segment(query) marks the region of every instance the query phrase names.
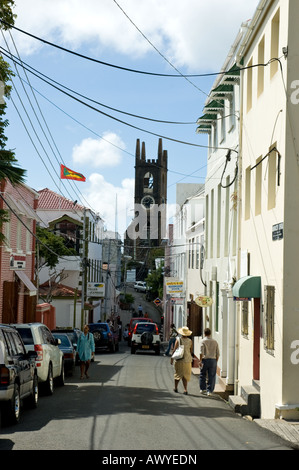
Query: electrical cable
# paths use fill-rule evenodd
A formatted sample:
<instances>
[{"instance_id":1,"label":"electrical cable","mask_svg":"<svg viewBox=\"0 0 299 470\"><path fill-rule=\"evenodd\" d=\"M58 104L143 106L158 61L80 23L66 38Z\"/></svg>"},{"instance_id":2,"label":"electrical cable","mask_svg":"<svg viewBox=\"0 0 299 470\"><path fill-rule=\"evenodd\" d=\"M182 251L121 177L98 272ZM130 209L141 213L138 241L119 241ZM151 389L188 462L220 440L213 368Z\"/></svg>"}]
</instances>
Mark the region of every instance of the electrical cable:
<instances>
[{"instance_id":1,"label":"electrical cable","mask_svg":"<svg viewBox=\"0 0 299 470\"><path fill-rule=\"evenodd\" d=\"M72 89L49 77L28 64L19 58L17 58L9 51L0 46L0 50L4 51L6 54L10 54L11 60L16 63L18 59L21 63L17 65L23 66L24 70L32 69L36 74L39 74L47 79L72 93L73 93L87 100L106 108L116 112L140 119L166 124L189 125L195 125L197 121L187 122L180 122L174 121L160 120L138 115L124 111L118 109L105 104L88 97L87 96L75 91Z\"/></svg>"},{"instance_id":2,"label":"electrical cable","mask_svg":"<svg viewBox=\"0 0 299 470\"><path fill-rule=\"evenodd\" d=\"M31 73L36 76L49 85L72 99L85 106L107 117L127 126L157 137L174 142L182 144L199 148L211 148L210 146L197 144L189 142L184 141L159 134L139 127L122 120L104 112L77 98L73 96L69 93L61 89L57 86L45 79L39 76L30 70L26 69ZM9 57L9 54L4 53L2 48L2 53L9 59L14 60ZM222 149L229 150L229 148L225 148L219 147L219 149ZM218 149L217 147L213 147L214 149Z\"/></svg>"}]
</instances>

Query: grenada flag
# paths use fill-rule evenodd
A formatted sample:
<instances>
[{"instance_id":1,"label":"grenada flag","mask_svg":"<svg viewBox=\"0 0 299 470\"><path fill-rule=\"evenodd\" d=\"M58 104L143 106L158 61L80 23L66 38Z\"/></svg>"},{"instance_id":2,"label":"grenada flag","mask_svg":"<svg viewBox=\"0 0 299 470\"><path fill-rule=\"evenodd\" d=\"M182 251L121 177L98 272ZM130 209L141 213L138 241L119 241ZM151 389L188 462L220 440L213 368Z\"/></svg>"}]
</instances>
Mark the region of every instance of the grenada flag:
<instances>
[{"instance_id":1,"label":"grenada flag","mask_svg":"<svg viewBox=\"0 0 299 470\"><path fill-rule=\"evenodd\" d=\"M68 179L73 180L86 182L86 179L82 174L75 172L72 170L61 164L61 168L60 177L62 179Z\"/></svg>"}]
</instances>

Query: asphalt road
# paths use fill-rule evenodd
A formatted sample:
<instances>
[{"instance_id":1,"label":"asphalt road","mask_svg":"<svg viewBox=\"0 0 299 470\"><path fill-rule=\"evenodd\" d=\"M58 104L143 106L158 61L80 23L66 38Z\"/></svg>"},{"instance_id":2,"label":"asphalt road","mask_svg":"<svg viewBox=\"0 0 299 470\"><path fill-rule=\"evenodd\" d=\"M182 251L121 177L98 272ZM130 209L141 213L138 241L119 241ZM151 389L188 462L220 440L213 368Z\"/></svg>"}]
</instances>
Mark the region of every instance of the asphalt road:
<instances>
[{"instance_id":1,"label":"asphalt road","mask_svg":"<svg viewBox=\"0 0 299 470\"><path fill-rule=\"evenodd\" d=\"M289 449L279 437L234 413L227 403L217 397L200 397L197 378L193 375L189 387L189 394L184 396L182 385L178 394L173 393L173 369L168 358L149 352L141 352L131 356L127 343L122 343L119 351L115 353L99 353L91 366L89 379L80 380L78 366L73 377L67 377L65 387L57 387L52 397L41 396L37 410L24 410L20 424L2 428L0 438L0 450L91 450L112 451L121 450L134 452L140 450L163 451L240 450L284 450Z\"/></svg>"}]
</instances>

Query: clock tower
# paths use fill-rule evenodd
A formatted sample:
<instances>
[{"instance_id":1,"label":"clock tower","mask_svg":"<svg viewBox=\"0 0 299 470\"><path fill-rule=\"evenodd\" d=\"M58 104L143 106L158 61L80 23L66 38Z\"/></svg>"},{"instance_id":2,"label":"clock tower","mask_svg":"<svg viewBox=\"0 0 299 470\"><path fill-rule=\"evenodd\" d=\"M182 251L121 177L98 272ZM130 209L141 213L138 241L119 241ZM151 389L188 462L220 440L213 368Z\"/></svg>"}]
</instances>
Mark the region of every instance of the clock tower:
<instances>
[{"instance_id":1,"label":"clock tower","mask_svg":"<svg viewBox=\"0 0 299 470\"><path fill-rule=\"evenodd\" d=\"M135 184L134 205L135 217L131 225L131 230L133 225L136 235L134 244L134 254L133 256L135 260L143 261L147 253L146 247L157 247L161 246L161 240L165 239L166 226L167 188L167 167L168 161L167 150L163 150L162 145L162 139L159 139L158 148L158 154L156 159L146 159L145 142L140 145L140 141L138 138L136 143L135 164ZM127 247L131 245L133 243L127 243ZM129 234L129 227L127 233L127 238Z\"/></svg>"}]
</instances>

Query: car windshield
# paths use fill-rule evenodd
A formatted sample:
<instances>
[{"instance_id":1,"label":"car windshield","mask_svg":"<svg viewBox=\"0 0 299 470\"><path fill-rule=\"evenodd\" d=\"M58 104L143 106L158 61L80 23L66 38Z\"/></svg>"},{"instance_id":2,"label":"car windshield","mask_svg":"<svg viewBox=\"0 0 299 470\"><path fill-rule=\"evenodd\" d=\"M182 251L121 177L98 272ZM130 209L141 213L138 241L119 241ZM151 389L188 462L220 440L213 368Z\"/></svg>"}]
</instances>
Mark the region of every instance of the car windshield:
<instances>
[{"instance_id":1,"label":"car windshield","mask_svg":"<svg viewBox=\"0 0 299 470\"><path fill-rule=\"evenodd\" d=\"M139 319L132 322L132 327L133 329L136 324L137 323L144 322L148 322L149 320L145 318L143 319Z\"/></svg>"},{"instance_id":2,"label":"car windshield","mask_svg":"<svg viewBox=\"0 0 299 470\"><path fill-rule=\"evenodd\" d=\"M89 325L90 332L99 331L109 331L109 327L108 324L102 323L97 323L99 324L95 324Z\"/></svg>"},{"instance_id":3,"label":"car windshield","mask_svg":"<svg viewBox=\"0 0 299 470\"><path fill-rule=\"evenodd\" d=\"M136 332L137 334L141 334L144 332L155 332L156 330L156 325L152 323L138 323L137 325Z\"/></svg>"},{"instance_id":4,"label":"car windshield","mask_svg":"<svg viewBox=\"0 0 299 470\"><path fill-rule=\"evenodd\" d=\"M61 344L58 346L61 346L70 347L71 345L70 341L67 335L65 334L57 334L55 333L53 334L54 338L60 339L61 340Z\"/></svg>"},{"instance_id":5,"label":"car windshield","mask_svg":"<svg viewBox=\"0 0 299 470\"><path fill-rule=\"evenodd\" d=\"M24 345L30 345L34 344L34 342L31 330L30 328L26 328L18 327L17 330L21 336L24 343Z\"/></svg>"}]
</instances>

